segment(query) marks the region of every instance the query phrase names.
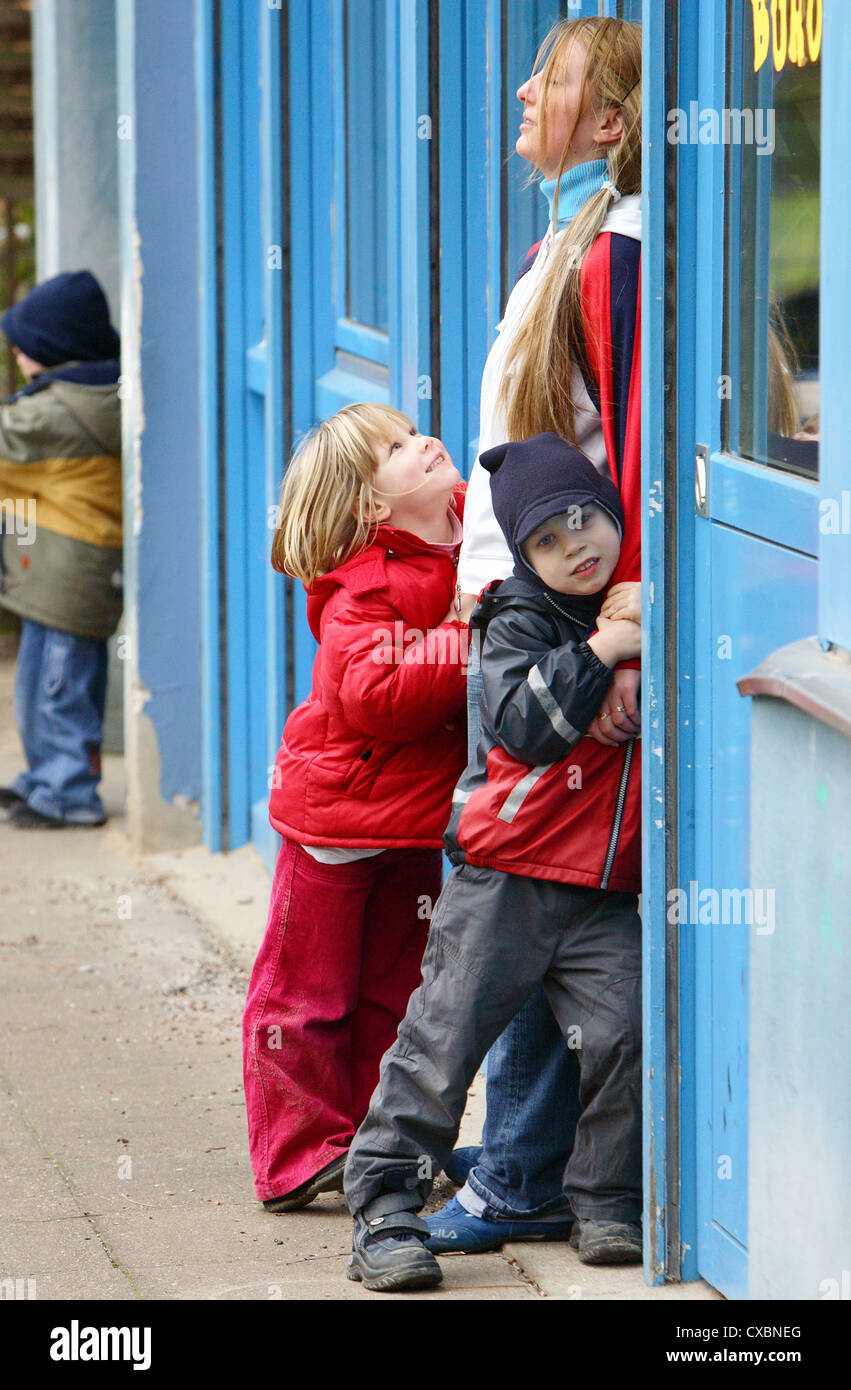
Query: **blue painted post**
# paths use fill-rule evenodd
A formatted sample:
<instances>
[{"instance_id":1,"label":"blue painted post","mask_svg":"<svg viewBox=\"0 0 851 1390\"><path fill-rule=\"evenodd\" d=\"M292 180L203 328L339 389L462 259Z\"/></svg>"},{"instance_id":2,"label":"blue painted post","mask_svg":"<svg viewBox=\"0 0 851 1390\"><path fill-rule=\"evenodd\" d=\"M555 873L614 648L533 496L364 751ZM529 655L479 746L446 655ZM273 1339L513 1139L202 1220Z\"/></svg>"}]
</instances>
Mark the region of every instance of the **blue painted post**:
<instances>
[{"instance_id":1,"label":"blue painted post","mask_svg":"<svg viewBox=\"0 0 851 1390\"><path fill-rule=\"evenodd\" d=\"M463 364L466 380L465 450L455 460L467 475L477 455L478 413L482 372L495 325L501 315L499 261L495 251L501 232L498 209L493 206L493 167L501 149L501 122L494 90L498 95L501 69L498 44L494 40L494 15L490 0L487 8L467 0L464 6L462 79L464 90L463 152L466 187L462 232L467 248L466 331L467 353ZM482 247L488 247L487 276L481 276ZM458 142L452 141L456 159Z\"/></svg>"},{"instance_id":2,"label":"blue painted post","mask_svg":"<svg viewBox=\"0 0 851 1390\"><path fill-rule=\"evenodd\" d=\"M216 239L215 66L213 12L214 0L195 0L195 56L196 108L199 133L197 163L199 196L199 330L201 570L204 577L220 573L219 438L218 415L219 389ZM219 584L207 581L201 586L202 813L204 842L212 851L222 849L222 700Z\"/></svg>"},{"instance_id":3,"label":"blue painted post","mask_svg":"<svg viewBox=\"0 0 851 1390\"><path fill-rule=\"evenodd\" d=\"M125 593L130 656L127 664L132 713L127 730L128 813L133 841L145 851L199 841L202 829L198 809L202 787L199 647L201 591L199 518L198 252L194 8L149 0L143 6L128 0L116 8L117 34L122 363L124 377Z\"/></svg>"},{"instance_id":4,"label":"blue painted post","mask_svg":"<svg viewBox=\"0 0 851 1390\"><path fill-rule=\"evenodd\" d=\"M262 553L266 541L263 425L265 382L262 291L263 280L260 188L259 10L230 3L221 6L221 52L220 56L222 167L221 212L224 229L222 256L222 327L224 487L228 539L222 556L227 592L227 647L228 845L232 849L246 842L251 832L252 808L263 796L266 785L265 681L265 577Z\"/></svg>"},{"instance_id":5,"label":"blue painted post","mask_svg":"<svg viewBox=\"0 0 851 1390\"><path fill-rule=\"evenodd\" d=\"M667 1048L666 923L667 857L665 726L668 717L665 676L666 609L666 487L663 469L665 454L665 393L658 388L665 378L665 271L666 31L664 10L651 0L645 0L643 45L644 181L642 193L642 589L644 637L642 655L642 793L643 857L642 862L644 1090L645 1276L649 1283L665 1282L665 1218L668 1183L677 1181L667 1168Z\"/></svg>"},{"instance_id":6,"label":"blue painted post","mask_svg":"<svg viewBox=\"0 0 851 1390\"><path fill-rule=\"evenodd\" d=\"M851 262L846 250L838 247L840 233L847 239L851 218L851 164L847 152L847 134L851 126L851 8L846 4L825 5L822 51L822 147L820 308L821 434L819 529L819 635L823 644L832 643L851 652L851 464L848 451L847 386L851 358L848 323L851 306Z\"/></svg>"},{"instance_id":7,"label":"blue painted post","mask_svg":"<svg viewBox=\"0 0 851 1390\"><path fill-rule=\"evenodd\" d=\"M284 259L282 115L283 91L281 77L283 12L268 7L261 12L260 35L262 244L264 257L263 296L265 367L265 435L264 480L267 523L264 536L266 631L266 708L265 755L268 788L286 714L286 646L285 579L272 569L269 556L285 462L286 424L284 341L284 301L287 266ZM280 839L268 823L267 800L252 807L252 841L271 868Z\"/></svg>"},{"instance_id":8,"label":"blue painted post","mask_svg":"<svg viewBox=\"0 0 851 1390\"><path fill-rule=\"evenodd\" d=\"M428 290L427 266L428 244L422 230L428 226L428 208L421 203L428 190L422 179L421 164L428 159L428 142L418 139L418 117L425 112L421 109L423 72L427 73L428 41L427 12L420 0L398 0L387 5L387 81L391 84L387 128L389 233L388 242L389 282L390 400L416 422L420 415L417 379L428 371L428 348L422 329L427 320ZM420 356L426 343L425 357Z\"/></svg>"},{"instance_id":9,"label":"blue painted post","mask_svg":"<svg viewBox=\"0 0 851 1390\"><path fill-rule=\"evenodd\" d=\"M439 170L440 236L441 240L440 285L441 436L461 473L468 473L465 423L468 409L467 382L464 368L468 347L465 316L462 311L467 284L467 253L464 224L467 197L464 156L459 157L459 146L465 121L464 95L462 78L463 30L463 4L439 6L440 161Z\"/></svg>"},{"instance_id":10,"label":"blue painted post","mask_svg":"<svg viewBox=\"0 0 851 1390\"><path fill-rule=\"evenodd\" d=\"M712 533L709 519L695 515L694 480L696 443L709 447L709 497L715 497L711 460L721 445L721 403L716 384L722 368L722 334L725 275L724 230L724 146L679 145L677 336L682 345L677 365L678 451L680 477L678 555L678 665L689 693L679 702L679 887L701 877L714 883L715 864L710 867L714 807L711 797L713 750L711 720L706 714L713 680L714 642L709 631L697 643L694 638L696 606L708 603ZM698 1241L704 1236L716 1178L715 1157L710 1140L713 1108L711 1011L697 982L706 987L712 978L714 935L691 924L677 927L679 940L681 1089L680 1094L681 1159L691 1221L681 1240L690 1247L683 1263L690 1277L697 1277ZM720 112L725 104L725 22L716 0L704 0L695 14L683 15L679 44L680 81L678 105L691 115L690 102Z\"/></svg>"}]
</instances>

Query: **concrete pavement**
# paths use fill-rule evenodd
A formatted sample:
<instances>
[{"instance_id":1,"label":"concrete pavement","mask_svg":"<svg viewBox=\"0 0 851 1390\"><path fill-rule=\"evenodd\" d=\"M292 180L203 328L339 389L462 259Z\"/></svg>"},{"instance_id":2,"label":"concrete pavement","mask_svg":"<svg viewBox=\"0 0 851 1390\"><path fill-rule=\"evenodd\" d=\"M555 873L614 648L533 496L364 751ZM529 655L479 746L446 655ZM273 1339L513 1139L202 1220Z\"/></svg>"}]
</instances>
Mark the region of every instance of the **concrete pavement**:
<instances>
[{"instance_id":1,"label":"concrete pavement","mask_svg":"<svg viewBox=\"0 0 851 1390\"><path fill-rule=\"evenodd\" d=\"M141 1299L262 1300L383 1298L345 1280L350 1222L341 1196L324 1196L302 1213L270 1217L253 1199L241 1085L240 1018L250 965L264 926L269 877L252 850L216 857L200 849L134 859L124 834L122 760L107 757L103 792L111 820L103 830L16 831L0 813L0 970L3 980L0 1064L0 1274L40 1300ZM704 1284L648 1290L637 1270L590 1270L564 1245L517 1244L491 1255L445 1258L442 1288L408 1298L504 1300L719 1297ZM0 784L10 780L22 764L11 716L12 662L0 660ZM463 1138L472 1143L481 1134L482 1083L472 1092ZM434 1196L438 1206L452 1190L445 1184Z\"/></svg>"}]
</instances>

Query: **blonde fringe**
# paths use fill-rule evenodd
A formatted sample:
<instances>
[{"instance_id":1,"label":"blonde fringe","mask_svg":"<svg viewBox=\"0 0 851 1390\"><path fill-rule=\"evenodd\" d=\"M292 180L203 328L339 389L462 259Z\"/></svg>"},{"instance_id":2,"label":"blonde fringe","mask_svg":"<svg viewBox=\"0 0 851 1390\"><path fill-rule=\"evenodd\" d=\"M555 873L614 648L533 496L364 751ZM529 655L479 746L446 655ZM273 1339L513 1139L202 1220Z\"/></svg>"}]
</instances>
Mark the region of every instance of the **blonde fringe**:
<instances>
[{"instance_id":1,"label":"blonde fringe","mask_svg":"<svg viewBox=\"0 0 851 1390\"><path fill-rule=\"evenodd\" d=\"M285 474L271 554L273 569L299 579L308 587L320 576L346 561L368 545L378 527L372 483L378 462L377 449L388 442L395 427L412 428L411 420L392 407L359 402L344 408L309 433L294 452Z\"/></svg>"},{"instance_id":2,"label":"blonde fringe","mask_svg":"<svg viewBox=\"0 0 851 1390\"><path fill-rule=\"evenodd\" d=\"M550 261L509 350L498 399L506 420L508 439L520 440L545 431L553 431L576 443L575 417L577 406L572 393L573 365L588 373L589 361L581 308L581 266L603 224L614 197L610 190L602 189L592 196L571 220L569 232L554 241ZM600 148L599 156L607 158L609 182L623 195L641 191L641 35L640 26L615 19L587 18L556 23L542 44L533 70L542 70L541 100L543 107L541 142L546 139L546 100L555 70L566 62L569 49L576 40L586 48L578 121L589 100L599 109L620 105L623 113L623 134L614 145ZM556 178L556 190L568 158L572 130L565 144ZM557 224L557 202L553 212Z\"/></svg>"}]
</instances>

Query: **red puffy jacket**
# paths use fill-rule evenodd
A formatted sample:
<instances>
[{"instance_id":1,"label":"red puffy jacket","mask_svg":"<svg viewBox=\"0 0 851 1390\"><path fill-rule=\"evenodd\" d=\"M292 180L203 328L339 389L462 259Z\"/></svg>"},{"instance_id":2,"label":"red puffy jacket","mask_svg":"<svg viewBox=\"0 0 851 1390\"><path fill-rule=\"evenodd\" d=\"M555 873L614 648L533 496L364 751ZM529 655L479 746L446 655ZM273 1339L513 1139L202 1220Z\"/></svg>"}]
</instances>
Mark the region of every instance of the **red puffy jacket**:
<instances>
[{"instance_id":1,"label":"red puffy jacket","mask_svg":"<svg viewBox=\"0 0 851 1390\"><path fill-rule=\"evenodd\" d=\"M308 621L320 647L314 662L311 695L287 719L277 760L269 816L274 829L299 843L353 847L439 848L449 816L452 792L466 761L466 667L468 630L465 623L442 623L455 591L455 560L410 533L383 526L367 549L318 580L308 590ZM460 517L463 513L463 486L453 498Z\"/></svg>"}]
</instances>

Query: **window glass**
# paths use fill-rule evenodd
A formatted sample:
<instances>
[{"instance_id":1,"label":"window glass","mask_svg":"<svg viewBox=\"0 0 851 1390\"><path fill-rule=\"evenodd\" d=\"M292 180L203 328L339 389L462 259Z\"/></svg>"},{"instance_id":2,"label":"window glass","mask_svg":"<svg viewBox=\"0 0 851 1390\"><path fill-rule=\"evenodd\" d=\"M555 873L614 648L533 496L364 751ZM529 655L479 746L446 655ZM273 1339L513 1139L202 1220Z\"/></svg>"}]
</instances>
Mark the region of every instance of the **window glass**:
<instances>
[{"instance_id":1,"label":"window glass","mask_svg":"<svg viewBox=\"0 0 851 1390\"><path fill-rule=\"evenodd\" d=\"M346 258L345 316L363 325L386 332L388 328L387 286L387 222L388 216L386 130L386 0L355 0L344 4L346 204L345 215Z\"/></svg>"},{"instance_id":2,"label":"window glass","mask_svg":"<svg viewBox=\"0 0 851 1390\"><path fill-rule=\"evenodd\" d=\"M727 291L725 337L725 372L719 389L724 403L724 446L732 452L770 466L815 478L818 471L819 407L820 98L821 0L728 0L728 106L718 122L716 135L727 145ZM707 113L699 112L699 121L708 126Z\"/></svg>"}]
</instances>

